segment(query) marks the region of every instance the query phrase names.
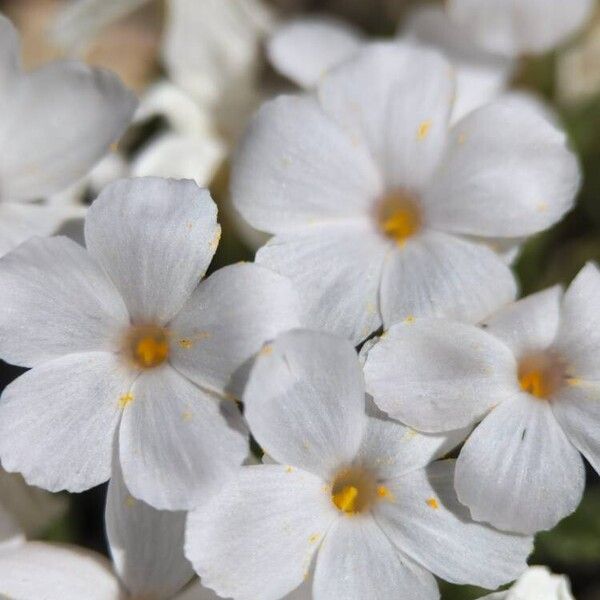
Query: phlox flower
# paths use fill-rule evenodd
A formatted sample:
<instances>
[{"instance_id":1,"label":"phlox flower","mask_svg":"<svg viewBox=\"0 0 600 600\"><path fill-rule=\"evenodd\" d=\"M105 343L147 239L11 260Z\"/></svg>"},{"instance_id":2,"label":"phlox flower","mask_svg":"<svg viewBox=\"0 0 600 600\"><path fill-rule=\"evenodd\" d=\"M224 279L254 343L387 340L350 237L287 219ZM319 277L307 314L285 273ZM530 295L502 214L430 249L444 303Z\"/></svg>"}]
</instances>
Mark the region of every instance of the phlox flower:
<instances>
[{"instance_id":1,"label":"phlox flower","mask_svg":"<svg viewBox=\"0 0 600 600\"><path fill-rule=\"evenodd\" d=\"M74 213L71 206L41 201L77 182L105 155L111 143L115 142L128 124L136 105L134 97L112 73L98 69L92 69L77 61L55 61L31 72L24 72L21 67L18 35L12 23L0 15L0 141L2 145L0 156L0 256L34 235L46 235L55 232L62 222Z\"/></svg>"},{"instance_id":2,"label":"phlox flower","mask_svg":"<svg viewBox=\"0 0 600 600\"><path fill-rule=\"evenodd\" d=\"M571 593L569 581L565 576L553 575L546 567L534 566L529 568L509 590L492 594L484 597L482 600L575 600Z\"/></svg>"},{"instance_id":3,"label":"phlox flower","mask_svg":"<svg viewBox=\"0 0 600 600\"><path fill-rule=\"evenodd\" d=\"M81 491L109 479L115 435L119 443L119 461L131 494L159 508L182 509L199 504L230 469L242 463L247 454L247 434L233 398L238 397L253 356L265 341L299 323L299 303L289 281L262 267L241 263L217 271L198 285L217 247L220 234L215 205L208 192L187 181L141 178L117 182L105 188L88 212L85 225L86 250L66 238L36 239L20 246L0 261L0 354L6 361L33 368L7 386L0 400L0 457L6 470L22 472L27 482L51 490Z\"/></svg>"},{"instance_id":4,"label":"phlox flower","mask_svg":"<svg viewBox=\"0 0 600 600\"><path fill-rule=\"evenodd\" d=\"M394 325L368 352L365 369L367 388L380 408L392 416L421 431L436 432L479 423L462 448L456 466L456 489L459 500L469 507L473 518L506 530L528 533L550 528L578 507L585 485L585 470L580 451L600 473L600 273L592 263L584 267L565 293L558 286L530 296L497 311L480 328L460 323L426 319Z\"/></svg>"},{"instance_id":5,"label":"phlox flower","mask_svg":"<svg viewBox=\"0 0 600 600\"><path fill-rule=\"evenodd\" d=\"M185 551L205 585L223 597L239 600L275 600L286 597L314 572L312 595L313 600L396 598L417 599L439 598L438 587L432 573L452 582L471 583L493 588L520 575L533 542L530 537L508 534L471 521L453 493L454 461L435 461L460 441L460 431L444 436L424 436L375 413L367 415L363 375L357 355L349 341L320 332L297 330L283 334L263 348L252 370L244 396L245 414L254 436L275 464L241 467L238 476L230 480L212 500L188 515Z\"/></svg>"},{"instance_id":6,"label":"phlox flower","mask_svg":"<svg viewBox=\"0 0 600 600\"><path fill-rule=\"evenodd\" d=\"M275 235L257 254L255 261L293 279L312 318L312 326L346 336L357 343L379 328L415 315L443 315L475 323L516 296L515 279L499 250L556 222L572 205L580 177L576 158L567 147L564 134L552 124L538 104L523 97L512 96L486 105L450 127L454 88L451 66L439 53L407 44L372 44L323 78L314 94L280 97L265 104L251 123L237 153L232 174L232 200L244 218L255 228Z\"/></svg>"}]
</instances>

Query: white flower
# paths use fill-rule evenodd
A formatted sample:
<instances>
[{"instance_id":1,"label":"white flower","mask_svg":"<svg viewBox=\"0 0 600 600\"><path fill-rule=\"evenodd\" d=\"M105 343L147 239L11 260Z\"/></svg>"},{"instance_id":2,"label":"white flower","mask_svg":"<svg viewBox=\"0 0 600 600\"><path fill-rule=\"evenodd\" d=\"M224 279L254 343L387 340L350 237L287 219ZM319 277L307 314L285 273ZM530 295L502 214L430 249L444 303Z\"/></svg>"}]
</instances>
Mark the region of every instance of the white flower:
<instances>
[{"instance_id":1,"label":"white flower","mask_svg":"<svg viewBox=\"0 0 600 600\"><path fill-rule=\"evenodd\" d=\"M532 545L531 538L507 534L468 520L467 510L458 503L453 488L454 461L431 462L457 444L460 436L424 436L379 416L366 416L364 382L359 360L350 342L322 333L298 330L283 334L264 348L254 366L244 396L246 416L257 441L277 464L242 467L237 478L231 480L211 502L189 514L185 551L205 585L221 596L242 600L278 600L299 586L310 573L314 559L313 600L395 598L401 589L405 598L439 598L433 573L447 580L492 588L521 574Z\"/></svg>"},{"instance_id":2,"label":"white flower","mask_svg":"<svg viewBox=\"0 0 600 600\"><path fill-rule=\"evenodd\" d=\"M564 576L554 575L545 567L535 566L529 568L510 589L504 592L500 592L486 596L483 600L575 600L571 593L568 579Z\"/></svg>"},{"instance_id":3,"label":"white flower","mask_svg":"<svg viewBox=\"0 0 600 600\"><path fill-rule=\"evenodd\" d=\"M446 6L449 16L453 20L467 32L473 41L493 52L510 56L522 54L545 52L562 43L580 29L590 15L594 5L594 0L539 0L523 2L512 0L448 0Z\"/></svg>"},{"instance_id":4,"label":"white flower","mask_svg":"<svg viewBox=\"0 0 600 600\"><path fill-rule=\"evenodd\" d=\"M499 255L486 245L509 242L547 228L571 208L580 180L576 157L567 149L564 134L551 124L536 104L520 96L503 99L474 112L450 128L449 124L454 86L450 65L436 52L397 43L371 45L322 80L314 96L281 97L264 105L249 127L234 164L231 187L235 205L254 228L276 234L258 253L256 261L292 278L305 301L315 327L342 334L357 343L378 328L414 315L435 314L476 322L515 297L514 275Z\"/></svg>"},{"instance_id":5,"label":"white flower","mask_svg":"<svg viewBox=\"0 0 600 600\"><path fill-rule=\"evenodd\" d=\"M558 286L523 299L499 311L485 322L485 330L468 325L428 319L394 326L369 352L365 368L367 388L381 409L421 431L438 432L481 422L467 440L457 461L456 488L459 499L470 508L472 517L507 530L529 533L550 528L577 508L584 489L585 473L580 451L600 473L600 274L594 265L588 263L564 294Z\"/></svg>"},{"instance_id":6,"label":"white flower","mask_svg":"<svg viewBox=\"0 0 600 600\"><path fill-rule=\"evenodd\" d=\"M66 238L36 239L22 245L0 261L0 356L12 363L34 368L7 386L0 402L0 456L7 471L21 471L28 482L50 490L82 491L110 478L112 448L118 433L120 463L128 486L134 495L159 508L182 509L199 503L230 469L242 463L248 451L245 431L238 409L230 398L239 394L251 359L264 341L299 323L296 295L288 281L264 268L244 263L221 269L198 285L217 247L220 229L216 222L216 208L207 191L199 189L193 182L151 178L118 181L106 188L88 211L85 227L87 251Z\"/></svg>"},{"instance_id":7,"label":"white flower","mask_svg":"<svg viewBox=\"0 0 600 600\"><path fill-rule=\"evenodd\" d=\"M34 202L63 190L84 176L106 153L111 143L116 141L128 123L136 104L133 95L125 89L115 76L105 71L87 68L83 63L71 61L59 61L48 64L32 72L23 72L20 65L18 36L12 24L0 15L0 139L2 150L0 154L0 256L32 236L52 234L71 213L72 208L52 203L41 204Z\"/></svg>"}]
</instances>

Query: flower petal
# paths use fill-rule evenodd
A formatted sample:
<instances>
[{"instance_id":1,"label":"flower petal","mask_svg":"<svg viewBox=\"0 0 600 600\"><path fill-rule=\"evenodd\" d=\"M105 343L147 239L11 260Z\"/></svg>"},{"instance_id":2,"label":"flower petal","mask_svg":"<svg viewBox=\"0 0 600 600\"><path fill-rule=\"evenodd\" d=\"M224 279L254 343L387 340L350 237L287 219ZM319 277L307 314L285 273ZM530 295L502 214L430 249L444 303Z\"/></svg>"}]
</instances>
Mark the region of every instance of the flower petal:
<instances>
[{"instance_id":1,"label":"flower petal","mask_svg":"<svg viewBox=\"0 0 600 600\"><path fill-rule=\"evenodd\" d=\"M378 406L391 416L421 431L448 431L471 425L495 404L508 397L517 390L516 362L508 348L501 342L475 326L455 322L432 319L419 319L393 326L368 353L365 369L366 387Z\"/></svg>"},{"instance_id":2,"label":"flower petal","mask_svg":"<svg viewBox=\"0 0 600 600\"><path fill-rule=\"evenodd\" d=\"M337 519L329 531L319 550L315 572L313 595L314 600L363 600L367 598L396 598L401 589L403 597L424 600L436 600L440 597L438 587L434 577L427 571L399 553L375 521L371 518L346 518Z\"/></svg>"},{"instance_id":3,"label":"flower petal","mask_svg":"<svg viewBox=\"0 0 600 600\"><path fill-rule=\"evenodd\" d=\"M303 88L313 88L326 72L354 54L362 45L362 36L359 30L340 20L322 17L312 18L296 18L283 24L270 39L267 48L269 60L278 72Z\"/></svg>"},{"instance_id":4,"label":"flower petal","mask_svg":"<svg viewBox=\"0 0 600 600\"><path fill-rule=\"evenodd\" d=\"M86 244L90 252L106 270L125 299L133 321L154 321L163 324L173 317L188 299L207 269L218 244L221 229L216 222L216 207L208 192L189 180L176 181L150 177L118 181L106 187L88 210L85 227Z\"/></svg>"},{"instance_id":5,"label":"flower petal","mask_svg":"<svg viewBox=\"0 0 600 600\"><path fill-rule=\"evenodd\" d=\"M366 421L364 387L362 372L355 350L348 341L323 333L303 330L296 330L279 336L272 344L265 347L257 359L244 394L245 416L254 435L265 451L278 462L295 466L326 477L331 474L331 470L352 461L360 445Z\"/></svg>"},{"instance_id":6,"label":"flower petal","mask_svg":"<svg viewBox=\"0 0 600 600\"><path fill-rule=\"evenodd\" d=\"M254 357L264 343L276 337L280 332L299 327L303 321L300 300L290 281L265 268L252 264L238 264L222 268L203 281L180 312L168 326L174 337L171 353L172 363L180 372L203 387L240 398Z\"/></svg>"},{"instance_id":7,"label":"flower petal","mask_svg":"<svg viewBox=\"0 0 600 600\"><path fill-rule=\"evenodd\" d=\"M474 520L488 522L501 529L527 534L554 527L559 521L574 511L581 500L585 483L585 471L579 453L566 437L556 420L548 402L520 394L496 407L473 432L462 449L457 463L455 484L459 500L469 507Z\"/></svg>"},{"instance_id":8,"label":"flower petal","mask_svg":"<svg viewBox=\"0 0 600 600\"><path fill-rule=\"evenodd\" d=\"M79 492L102 483L110 477L113 437L120 417L119 398L128 392L134 374L124 370L115 354L101 352L91 352L64 356L38 366L22 375L5 389L0 400L0 455L3 467L9 472L20 471L28 483L53 491L65 490Z\"/></svg>"},{"instance_id":9,"label":"flower petal","mask_svg":"<svg viewBox=\"0 0 600 600\"><path fill-rule=\"evenodd\" d=\"M445 146L454 91L454 80L450 64L440 53L408 43L377 43L368 45L353 58L328 74L319 85L318 96L323 108L351 138L365 142L378 165L383 169L387 189L398 187L409 190L420 190L436 168Z\"/></svg>"},{"instance_id":10,"label":"flower petal","mask_svg":"<svg viewBox=\"0 0 600 600\"><path fill-rule=\"evenodd\" d=\"M41 598L45 600L105 600L109 599L125 600L125 596L116 577L112 574L109 562L101 555L73 546L60 545L38 542L28 542L9 552L0 552L0 594L5 597L26 599Z\"/></svg>"},{"instance_id":11,"label":"flower petal","mask_svg":"<svg viewBox=\"0 0 600 600\"><path fill-rule=\"evenodd\" d=\"M209 494L222 485L229 475L241 465L249 451L246 431L237 408L231 400L221 400L200 389L168 365L142 373L131 390L132 400L125 407L119 434L120 460L125 481L133 496L159 509L182 510L198 506Z\"/></svg>"},{"instance_id":12,"label":"flower petal","mask_svg":"<svg viewBox=\"0 0 600 600\"><path fill-rule=\"evenodd\" d=\"M469 37L481 46L493 52L510 56L519 54L540 53L546 52L564 41L578 30L589 16L595 4L592 0L572 0L567 4L560 0L530 0L526 3L516 3L503 0L489 0L482 4L479 0L449 0L447 7L450 18L463 27Z\"/></svg>"},{"instance_id":13,"label":"flower petal","mask_svg":"<svg viewBox=\"0 0 600 600\"><path fill-rule=\"evenodd\" d=\"M353 142L341 129L326 116L312 97L281 96L275 100L265 103L250 124L238 149L232 173L231 189L234 204L245 219L255 228L272 233L280 233L320 221L364 215L382 191L380 176L366 150Z\"/></svg>"},{"instance_id":14,"label":"flower petal","mask_svg":"<svg viewBox=\"0 0 600 600\"><path fill-rule=\"evenodd\" d=\"M589 263L584 266L565 293L562 307L560 327L556 340L556 349L567 361L572 371L571 375L586 380L600 381L600 272L595 263Z\"/></svg>"},{"instance_id":15,"label":"flower petal","mask_svg":"<svg viewBox=\"0 0 600 600\"><path fill-rule=\"evenodd\" d=\"M14 79L18 76L20 69L20 46L18 33L11 21L0 14L0 105L4 101L7 93L11 88Z\"/></svg>"},{"instance_id":16,"label":"flower petal","mask_svg":"<svg viewBox=\"0 0 600 600\"><path fill-rule=\"evenodd\" d=\"M436 228L455 233L496 237L516 237L530 235L546 229L559 220L572 208L580 183L580 172L576 156L567 148L564 133L553 124L540 104L522 96L513 95L496 101L471 113L454 126L443 162L432 184L422 198L429 223Z\"/></svg>"},{"instance_id":17,"label":"flower petal","mask_svg":"<svg viewBox=\"0 0 600 600\"><path fill-rule=\"evenodd\" d=\"M559 327L561 302L563 293L561 286L555 286L546 290L536 293L503 307L486 320L483 325L488 333L498 338L508 346L516 357L521 357L529 352L543 350L549 347L554 340Z\"/></svg>"},{"instance_id":18,"label":"flower petal","mask_svg":"<svg viewBox=\"0 0 600 600\"><path fill-rule=\"evenodd\" d=\"M121 470L116 460L107 493L105 517L107 537L115 570L125 584L130 595L134 597L151 597L159 600L172 598L194 575L191 565L184 556L183 549L186 514L182 512L159 511L131 496L123 480Z\"/></svg>"},{"instance_id":19,"label":"flower petal","mask_svg":"<svg viewBox=\"0 0 600 600\"><path fill-rule=\"evenodd\" d=\"M129 322L127 311L119 294L105 274L81 246L63 236L49 239L37 238L23 244L0 260L0 303L2 310L0 317L0 353L3 359L18 365L33 366L69 353L99 350L117 350L119 333Z\"/></svg>"},{"instance_id":20,"label":"flower petal","mask_svg":"<svg viewBox=\"0 0 600 600\"><path fill-rule=\"evenodd\" d=\"M328 494L323 491L323 481L310 473L277 465L243 467L238 476L223 489L208 505L190 513L186 531L185 553L206 586L215 590L220 597L232 597L238 600L279 600L300 585L309 571L313 556L330 525L337 516ZM236 567L232 577L232 565Z\"/></svg>"},{"instance_id":21,"label":"flower petal","mask_svg":"<svg viewBox=\"0 0 600 600\"><path fill-rule=\"evenodd\" d=\"M391 246L376 232L368 221L355 219L307 227L297 232L275 236L257 253L256 262L290 278L295 285L305 305L305 311L311 328L328 331L348 338L357 344L382 325L379 307L379 291L384 259Z\"/></svg>"},{"instance_id":22,"label":"flower petal","mask_svg":"<svg viewBox=\"0 0 600 600\"><path fill-rule=\"evenodd\" d=\"M513 300L517 292L515 279L509 268L500 256L487 247L436 231L428 231L407 242L405 246L389 254L383 273L381 292L381 308L385 327L414 316L441 316L474 323L483 319L496 309Z\"/></svg>"},{"instance_id":23,"label":"flower petal","mask_svg":"<svg viewBox=\"0 0 600 600\"><path fill-rule=\"evenodd\" d=\"M526 568L526 560L533 547L533 538L502 532L470 520L467 509L458 502L454 489L454 461L440 461L425 468L386 483L395 501L378 503L375 516L378 523L390 539L399 549L424 567L448 582L462 584L467 583L491 589L518 577Z\"/></svg>"},{"instance_id":24,"label":"flower petal","mask_svg":"<svg viewBox=\"0 0 600 600\"><path fill-rule=\"evenodd\" d=\"M135 97L124 87L116 76L108 71L90 68L77 61L56 61L18 78L3 108L1 134L3 151L0 157L1 194L3 198L31 200L57 192L80 179L107 153L110 145L118 139L130 121L136 105Z\"/></svg>"}]
</instances>

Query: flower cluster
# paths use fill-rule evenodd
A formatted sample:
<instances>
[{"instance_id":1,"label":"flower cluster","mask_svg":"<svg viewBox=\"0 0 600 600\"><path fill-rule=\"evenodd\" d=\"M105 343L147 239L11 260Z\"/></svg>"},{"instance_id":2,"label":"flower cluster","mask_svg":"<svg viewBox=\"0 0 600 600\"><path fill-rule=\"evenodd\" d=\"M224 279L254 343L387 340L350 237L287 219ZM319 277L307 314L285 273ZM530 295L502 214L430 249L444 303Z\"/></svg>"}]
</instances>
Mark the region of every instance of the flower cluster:
<instances>
[{"instance_id":1,"label":"flower cluster","mask_svg":"<svg viewBox=\"0 0 600 600\"><path fill-rule=\"evenodd\" d=\"M134 116L137 101L113 74L63 60L29 73L20 68L17 34L9 21L0 16L0 309L0 358L27 370L5 388L0 399L0 544L0 595L28 600L120 599L239 600L436 600L439 580L493 590L516 580L514 587L489 599L569 599L568 582L539 567L527 570L535 533L550 529L579 506L585 487L584 457L600 473L600 270L588 262L566 290L559 285L519 299L512 262L527 239L557 223L573 207L581 182L580 164L554 114L539 100L523 92L505 93L520 54L547 51L575 32L591 12L590 0L541 0L517 6L510 0L449 0L446 10L428 7L412 14L396 40L368 41L348 25L331 21L293 20L275 29L268 42L269 59L300 88L264 102L241 135L221 132L208 151L204 118L220 109L234 79L250 87L258 76L245 61L203 86L188 76L201 62L188 35L168 36L165 58L177 83L156 83ZM90 552L28 540L38 528L4 489L28 498L25 483L50 491L81 492L108 481L105 520L112 563ZM52 201L53 194L80 183L130 124L164 112L172 130L129 173L150 176L118 179L104 186L85 214L84 243L53 234L73 212L73 205ZM206 275L221 238L216 202L198 180L159 177L177 154L189 159L173 176L190 165L208 178L232 145L231 198L239 219L266 236L253 263L230 264ZM250 46L275 27L261 7L228 2L223 22L255 24L240 44ZM80 3L70 25L99 8L94 0ZM172 1L175 22L184 15L186 2ZM100 22L120 4L105 0ZM40 496L48 516L63 510Z\"/></svg>"}]
</instances>

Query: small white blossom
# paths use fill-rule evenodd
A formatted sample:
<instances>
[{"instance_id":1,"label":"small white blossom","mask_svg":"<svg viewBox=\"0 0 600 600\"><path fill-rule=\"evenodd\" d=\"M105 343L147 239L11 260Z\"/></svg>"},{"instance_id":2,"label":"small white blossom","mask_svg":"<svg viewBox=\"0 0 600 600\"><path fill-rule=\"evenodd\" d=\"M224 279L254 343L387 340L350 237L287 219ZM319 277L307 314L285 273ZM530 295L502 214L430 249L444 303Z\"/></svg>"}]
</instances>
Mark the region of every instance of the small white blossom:
<instances>
[{"instance_id":1,"label":"small white blossom","mask_svg":"<svg viewBox=\"0 0 600 600\"><path fill-rule=\"evenodd\" d=\"M466 509L457 501L453 486L454 461L432 462L456 445L461 435L456 432L447 436L425 436L375 414L366 415L364 380L358 358L350 342L322 333L298 330L284 334L263 349L255 364L244 395L245 414L255 437L276 464L241 467L240 472L208 503L189 514L185 551L205 585L221 596L242 600L278 600L302 584L314 568L313 600L396 598L400 589L405 598L437 599L439 592L433 573L451 582L477 584L491 589L518 576L526 567L525 560L532 547L532 538L503 533L469 520Z\"/></svg>"},{"instance_id":2,"label":"small white blossom","mask_svg":"<svg viewBox=\"0 0 600 600\"><path fill-rule=\"evenodd\" d=\"M533 101L517 95L487 105L451 126L449 121L453 106L454 83L451 65L437 52L398 43L369 45L353 59L326 74L313 95L283 96L264 105L252 122L239 149L232 174L233 202L252 227L275 235L257 254L257 262L291 278L301 293L315 327L338 333L358 342L380 327L417 315L443 315L475 323L516 296L514 276L503 259L495 250L551 226L571 208L580 180L577 160L567 147L565 136Z\"/></svg>"},{"instance_id":3,"label":"small white blossom","mask_svg":"<svg viewBox=\"0 0 600 600\"><path fill-rule=\"evenodd\" d=\"M527 297L500 310L486 321L483 329L459 323L426 319L409 324L397 324L369 351L365 368L367 388L380 408L418 430L436 432L479 423L462 448L457 462L456 488L459 499L470 508L472 517L506 530L528 533L550 528L578 507L585 486L585 471L580 451L600 473L600 274L594 264L587 264L565 294L558 286Z\"/></svg>"},{"instance_id":4,"label":"small white blossom","mask_svg":"<svg viewBox=\"0 0 600 600\"><path fill-rule=\"evenodd\" d=\"M9 362L33 368L6 387L0 401L0 457L6 470L22 472L27 482L48 489L78 491L97 485L110 477L112 451L117 433L120 462L127 485L134 495L159 508L183 509L197 504L226 478L228 470L241 464L248 451L245 428L232 398L239 395L251 359L266 339L299 324L298 301L289 281L262 267L243 263L221 269L199 284L219 243L220 229L216 221L216 206L207 192L192 182L144 178L119 181L107 187L87 212L85 227L86 250L66 238L36 239L22 245L0 261L0 355Z\"/></svg>"},{"instance_id":5,"label":"small white blossom","mask_svg":"<svg viewBox=\"0 0 600 600\"><path fill-rule=\"evenodd\" d=\"M535 566L529 568L510 589L504 592L499 592L487 596L481 600L575 600L570 590L570 586L567 577L558 575L554 575L545 567Z\"/></svg>"}]
</instances>

